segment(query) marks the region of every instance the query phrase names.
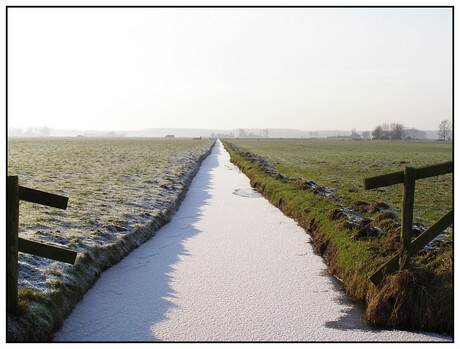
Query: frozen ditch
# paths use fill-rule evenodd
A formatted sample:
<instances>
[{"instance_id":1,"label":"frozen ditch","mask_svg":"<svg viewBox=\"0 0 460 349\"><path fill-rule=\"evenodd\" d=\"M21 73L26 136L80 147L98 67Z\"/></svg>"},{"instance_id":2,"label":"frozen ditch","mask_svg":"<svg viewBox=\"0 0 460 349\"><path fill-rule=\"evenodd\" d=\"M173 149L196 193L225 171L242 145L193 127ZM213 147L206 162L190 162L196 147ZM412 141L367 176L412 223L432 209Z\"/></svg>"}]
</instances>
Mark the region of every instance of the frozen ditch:
<instances>
[{"instance_id":1,"label":"frozen ditch","mask_svg":"<svg viewBox=\"0 0 460 349\"><path fill-rule=\"evenodd\" d=\"M180 208L170 223L161 228L153 238L142 245L119 263L105 272L77 306L54 337L55 341L239 341L439 341L452 339L433 334L374 330L367 326L363 311L346 297L337 281L328 275L326 266L322 258L315 254L305 231L266 200L252 191L246 176L230 163L228 154L218 141L210 156L204 160Z\"/></svg>"}]
</instances>

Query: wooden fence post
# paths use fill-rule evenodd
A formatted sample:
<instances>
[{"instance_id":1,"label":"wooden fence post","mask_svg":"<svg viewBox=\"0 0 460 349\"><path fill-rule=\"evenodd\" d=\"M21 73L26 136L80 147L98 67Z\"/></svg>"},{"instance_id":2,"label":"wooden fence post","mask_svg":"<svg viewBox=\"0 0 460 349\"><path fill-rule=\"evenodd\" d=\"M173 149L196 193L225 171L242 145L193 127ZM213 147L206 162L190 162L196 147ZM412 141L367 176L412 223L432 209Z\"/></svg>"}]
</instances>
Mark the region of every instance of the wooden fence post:
<instances>
[{"instance_id":1,"label":"wooden fence post","mask_svg":"<svg viewBox=\"0 0 460 349\"><path fill-rule=\"evenodd\" d=\"M20 186L18 176L7 176L7 257L7 311L12 314L17 310L18 298L18 251L23 252L72 264L74 264L77 256L77 252L63 248L19 238L19 201L23 200L57 208L67 209L68 198L58 195L48 193Z\"/></svg>"},{"instance_id":2,"label":"wooden fence post","mask_svg":"<svg viewBox=\"0 0 460 349\"><path fill-rule=\"evenodd\" d=\"M412 231L413 217L413 212L415 191L416 173L416 169L412 167L406 167L404 170L404 186L403 191L402 214L401 221L402 219L401 230L401 245L402 251L400 259L400 270L406 267L410 260L412 251L411 250Z\"/></svg>"},{"instance_id":3,"label":"wooden fence post","mask_svg":"<svg viewBox=\"0 0 460 349\"><path fill-rule=\"evenodd\" d=\"M19 217L19 207L18 184L18 176L8 176L7 179L7 286L7 312L14 312L17 307L18 298L17 294L18 284L18 239Z\"/></svg>"},{"instance_id":4,"label":"wooden fence post","mask_svg":"<svg viewBox=\"0 0 460 349\"><path fill-rule=\"evenodd\" d=\"M401 249L388 261L378 268L369 278L377 286L383 279L385 275L406 267L410 261L411 257L442 232L449 226L453 224L454 219L453 210L452 210L444 216L413 241L412 236L413 211L415 192L415 180L437 176L453 172L453 160L442 164L423 167L416 169L412 167L407 167L402 171L392 173L368 178L364 178L364 189L367 190L388 186L400 183L404 184L403 202L402 206L401 241Z\"/></svg>"}]
</instances>

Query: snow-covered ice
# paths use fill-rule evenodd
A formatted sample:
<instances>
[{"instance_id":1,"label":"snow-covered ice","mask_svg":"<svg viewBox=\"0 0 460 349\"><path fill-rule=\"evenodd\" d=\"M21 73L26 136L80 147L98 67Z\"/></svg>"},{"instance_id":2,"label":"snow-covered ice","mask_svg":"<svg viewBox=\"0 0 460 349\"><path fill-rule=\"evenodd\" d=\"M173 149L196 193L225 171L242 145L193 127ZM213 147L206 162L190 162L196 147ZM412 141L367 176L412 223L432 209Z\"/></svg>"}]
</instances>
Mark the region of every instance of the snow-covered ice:
<instances>
[{"instance_id":1,"label":"snow-covered ice","mask_svg":"<svg viewBox=\"0 0 460 349\"><path fill-rule=\"evenodd\" d=\"M210 156L204 160L182 204L170 223L161 228L154 237L135 250L119 263L102 274L55 335L54 340L67 342L76 341L92 342L127 341L222 341L226 342L249 341L261 342L268 341L342 342L355 341L439 341L452 339L433 334L371 329L366 323L363 310L349 299L342 290L338 281L328 275L324 260L314 252L309 236L295 221L285 216L265 199L257 195L237 195L251 192L248 178L229 162L230 158L221 143L217 142Z\"/></svg>"}]
</instances>

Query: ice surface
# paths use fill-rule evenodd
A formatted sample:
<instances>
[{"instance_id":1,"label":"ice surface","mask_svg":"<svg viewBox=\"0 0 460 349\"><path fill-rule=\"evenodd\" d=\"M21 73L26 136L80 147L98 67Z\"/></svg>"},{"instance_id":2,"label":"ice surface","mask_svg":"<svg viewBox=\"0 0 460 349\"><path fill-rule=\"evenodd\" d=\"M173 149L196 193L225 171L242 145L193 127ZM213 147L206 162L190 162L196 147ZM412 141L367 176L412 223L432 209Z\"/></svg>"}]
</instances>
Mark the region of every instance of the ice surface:
<instances>
[{"instance_id":1,"label":"ice surface","mask_svg":"<svg viewBox=\"0 0 460 349\"><path fill-rule=\"evenodd\" d=\"M55 336L55 341L236 341L305 341L309 342L388 341L439 341L452 339L434 334L376 330L367 326L362 309L351 302L342 290L338 281L328 275L325 261L316 254L305 231L262 197L250 198L233 194L236 189L249 187L249 179L229 163L229 155L218 141L210 156L204 161L180 208L170 223L161 228L154 237L104 273L75 309Z\"/></svg>"}]
</instances>

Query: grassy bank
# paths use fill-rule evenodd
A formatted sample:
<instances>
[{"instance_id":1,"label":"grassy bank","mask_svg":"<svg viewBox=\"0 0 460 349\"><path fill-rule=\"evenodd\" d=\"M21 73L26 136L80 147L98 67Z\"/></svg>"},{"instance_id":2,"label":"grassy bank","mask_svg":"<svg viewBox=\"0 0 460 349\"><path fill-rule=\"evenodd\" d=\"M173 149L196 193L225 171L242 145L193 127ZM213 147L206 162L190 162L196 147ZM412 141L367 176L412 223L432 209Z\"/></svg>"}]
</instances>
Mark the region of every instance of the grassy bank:
<instances>
[{"instance_id":1,"label":"grassy bank","mask_svg":"<svg viewBox=\"0 0 460 349\"><path fill-rule=\"evenodd\" d=\"M30 149L30 141L18 141L9 148L9 171L15 171L15 153L19 154L34 167L28 168L26 161L16 170L20 177L27 179L28 174L34 181L25 184L31 187L71 188L70 199L69 208L73 208L66 217L61 217L54 210L51 215L41 212L47 219L38 223L36 214L27 215L26 211L21 218L25 221L20 235L31 234L31 239L42 237L43 242L70 247L79 252L76 263L72 265L46 260L40 257L20 253L20 285L31 285L21 287L18 294L18 309L16 313L7 315L7 342L26 342L49 341L54 331L60 327L63 321L103 271L115 264L131 251L153 236L160 227L168 222L184 198L189 185L204 158L210 153L213 143L209 141L196 143L192 141L118 140L41 140L44 149L35 152L43 155L41 164L29 159L19 149ZM55 176L68 181L68 185L60 184L58 178L50 183L41 181L38 174L44 172L55 173L48 163L66 165ZM111 184L100 177L107 172L111 172ZM90 196L91 200L85 200L85 193L92 190L98 194ZM68 229L62 232L55 230L56 226L62 226ZM46 154L49 147L54 147L56 151ZM114 219L118 219L118 228L114 230ZM74 234L78 238L78 242L73 241ZM45 179L50 177L41 174ZM42 232L37 235L38 228ZM101 150L107 151L101 155Z\"/></svg>"},{"instance_id":2,"label":"grassy bank","mask_svg":"<svg viewBox=\"0 0 460 349\"><path fill-rule=\"evenodd\" d=\"M306 143L290 143L288 151L282 153L282 146L287 147L287 143L264 141L233 141L223 143L231 156L231 160L250 178L251 184L287 215L297 220L310 234L316 249L327 261L330 273L342 281L346 292L365 305L367 320L375 326L418 331L426 331L453 334L453 301L452 272L453 264L452 239L448 237L443 241L439 241L432 249L423 250L416 255L408 269L388 275L377 288L367 279L379 266L385 262L400 248L399 233L399 214L391 194L383 201L380 196L364 196L356 180L357 176L348 174L347 161L364 161L334 153L323 149L321 158L317 158L318 165L291 151L293 147L302 147ZM421 166L412 160L396 158L381 152L381 162L410 162L412 166ZM335 158L337 162L334 170L323 165ZM307 174L302 169L303 161L308 161L307 167L315 169ZM361 182L367 175L366 170L360 170ZM419 233L418 226L414 226L414 236ZM380 174L369 169L370 176ZM352 141L346 146L358 147ZM339 145L324 143L326 147ZM257 155L247 149L258 150ZM440 162L439 158L430 164Z\"/></svg>"}]
</instances>

